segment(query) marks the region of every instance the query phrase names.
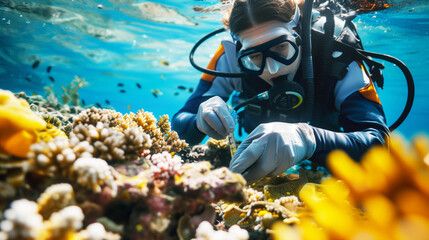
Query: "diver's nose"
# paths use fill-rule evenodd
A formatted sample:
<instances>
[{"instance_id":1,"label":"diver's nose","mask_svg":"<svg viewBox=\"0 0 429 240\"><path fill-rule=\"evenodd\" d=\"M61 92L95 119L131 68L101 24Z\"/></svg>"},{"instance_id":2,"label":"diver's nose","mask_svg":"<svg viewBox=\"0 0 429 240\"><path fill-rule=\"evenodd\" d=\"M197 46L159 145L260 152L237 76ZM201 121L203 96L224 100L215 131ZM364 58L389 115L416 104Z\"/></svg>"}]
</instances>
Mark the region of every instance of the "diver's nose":
<instances>
[{"instance_id":1,"label":"diver's nose","mask_svg":"<svg viewBox=\"0 0 429 240\"><path fill-rule=\"evenodd\" d=\"M275 60L269 57L266 60L266 65L267 69L270 74L274 74L278 72L279 68L279 66Z\"/></svg>"}]
</instances>

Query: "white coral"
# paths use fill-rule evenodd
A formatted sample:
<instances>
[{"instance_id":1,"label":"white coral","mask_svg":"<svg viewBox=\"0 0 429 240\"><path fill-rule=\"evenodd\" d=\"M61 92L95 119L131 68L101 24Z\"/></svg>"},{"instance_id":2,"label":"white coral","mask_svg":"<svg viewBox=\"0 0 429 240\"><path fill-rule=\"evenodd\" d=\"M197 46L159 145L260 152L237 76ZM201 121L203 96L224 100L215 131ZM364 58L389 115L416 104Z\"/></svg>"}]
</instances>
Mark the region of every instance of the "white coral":
<instances>
[{"instance_id":1,"label":"white coral","mask_svg":"<svg viewBox=\"0 0 429 240\"><path fill-rule=\"evenodd\" d=\"M213 229L212 225L208 222L207 221L203 221L198 227L196 231L196 236L195 240L226 240L224 239L233 240L245 240L249 239L249 235L247 231L243 229L241 229L238 225L234 225L230 227L228 231L224 231L220 230L217 231Z\"/></svg>"},{"instance_id":2,"label":"white coral","mask_svg":"<svg viewBox=\"0 0 429 240\"><path fill-rule=\"evenodd\" d=\"M38 232L43 225L43 220L42 216L38 214L38 207L36 203L25 199L15 200L17 201L12 202L10 209L6 210L4 215L6 219L1 222L1 229L8 234L8 239L37 239Z\"/></svg>"},{"instance_id":3,"label":"white coral","mask_svg":"<svg viewBox=\"0 0 429 240\"><path fill-rule=\"evenodd\" d=\"M105 160L97 158L78 158L73 165L73 171L77 177L77 182L82 185L90 188L97 193L101 192L101 186L104 185L111 187L112 191L112 195L116 196L117 187L112 174L110 170L109 166Z\"/></svg>"},{"instance_id":4,"label":"white coral","mask_svg":"<svg viewBox=\"0 0 429 240\"><path fill-rule=\"evenodd\" d=\"M60 211L53 213L50 219L51 227L52 234L54 239L61 239L65 237L68 233L75 232L82 228L84 217L82 210L77 206L68 206Z\"/></svg>"},{"instance_id":5,"label":"white coral","mask_svg":"<svg viewBox=\"0 0 429 240\"><path fill-rule=\"evenodd\" d=\"M101 158L110 161L134 160L138 158L141 153L144 149L149 149L152 143L149 135L143 132L140 132L138 128L133 127L128 129L123 130L123 132L118 131L113 128L107 128L100 121L95 125L85 125L79 124L74 127L73 132L70 137L70 141L74 151L76 152L83 147L77 148L83 141L92 148L90 152L92 156ZM75 154L79 157L88 157L86 156ZM88 149L86 147L82 149Z\"/></svg>"},{"instance_id":6,"label":"white coral","mask_svg":"<svg viewBox=\"0 0 429 240\"><path fill-rule=\"evenodd\" d=\"M42 142L31 145L31 151L29 154L29 158L33 158L35 161L36 167L39 171L51 176L57 177L65 175L64 171L76 160L76 156L73 151L70 147L69 141L67 137L57 136L54 140L47 143L43 141Z\"/></svg>"},{"instance_id":7,"label":"white coral","mask_svg":"<svg viewBox=\"0 0 429 240\"><path fill-rule=\"evenodd\" d=\"M291 196L284 196L278 199L274 200L274 203L281 205L285 207L291 211L296 212L298 207L301 203L297 197L293 195Z\"/></svg>"},{"instance_id":8,"label":"white coral","mask_svg":"<svg viewBox=\"0 0 429 240\"><path fill-rule=\"evenodd\" d=\"M71 185L67 183L60 183L52 185L45 190L37 200L39 207L39 212L46 220L50 217L53 212L57 211L66 207L74 204L75 202L73 189Z\"/></svg>"},{"instance_id":9,"label":"white coral","mask_svg":"<svg viewBox=\"0 0 429 240\"><path fill-rule=\"evenodd\" d=\"M256 190L252 188L244 188L243 190L246 195L249 203L259 201L264 198L264 193Z\"/></svg>"},{"instance_id":10,"label":"white coral","mask_svg":"<svg viewBox=\"0 0 429 240\"><path fill-rule=\"evenodd\" d=\"M106 239L106 231L104 227L101 223L96 222L89 225L88 225L87 229L83 230L84 231L79 232L79 237L84 240L101 240Z\"/></svg>"}]
</instances>

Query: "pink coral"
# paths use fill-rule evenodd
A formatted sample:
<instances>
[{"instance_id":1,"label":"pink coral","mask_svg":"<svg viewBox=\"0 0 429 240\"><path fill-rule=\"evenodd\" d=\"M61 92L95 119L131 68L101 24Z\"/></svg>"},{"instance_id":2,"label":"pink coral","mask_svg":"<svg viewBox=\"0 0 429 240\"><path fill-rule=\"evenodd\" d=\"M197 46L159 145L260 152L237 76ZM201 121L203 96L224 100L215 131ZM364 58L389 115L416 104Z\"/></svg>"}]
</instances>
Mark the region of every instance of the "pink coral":
<instances>
[{"instance_id":1,"label":"pink coral","mask_svg":"<svg viewBox=\"0 0 429 240\"><path fill-rule=\"evenodd\" d=\"M180 157L176 156L172 157L170 153L169 153L165 151L164 152L152 155L150 163L151 163L150 168L151 177L155 179L159 179L161 178L168 179L182 172L181 165L182 165L182 161Z\"/></svg>"}]
</instances>

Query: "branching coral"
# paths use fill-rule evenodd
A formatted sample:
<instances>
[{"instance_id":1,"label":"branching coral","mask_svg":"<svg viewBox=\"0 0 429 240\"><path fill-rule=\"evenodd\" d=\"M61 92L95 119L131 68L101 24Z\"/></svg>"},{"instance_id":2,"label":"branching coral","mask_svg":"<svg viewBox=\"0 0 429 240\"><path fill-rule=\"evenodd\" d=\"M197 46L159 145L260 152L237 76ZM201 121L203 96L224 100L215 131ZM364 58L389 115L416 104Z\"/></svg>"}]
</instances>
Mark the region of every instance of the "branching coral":
<instances>
[{"instance_id":1,"label":"branching coral","mask_svg":"<svg viewBox=\"0 0 429 240\"><path fill-rule=\"evenodd\" d=\"M112 190L112 196L116 195L117 187L115 183L109 166L105 160L97 158L78 158L74 163L72 169L73 169L72 173L74 177L78 183L91 189L97 193L101 192L103 185L109 186Z\"/></svg>"},{"instance_id":2,"label":"branching coral","mask_svg":"<svg viewBox=\"0 0 429 240\"><path fill-rule=\"evenodd\" d=\"M43 220L42 216L38 214L38 208L37 204L31 201L25 199L21 199L13 202L10 209L7 209L4 214L6 219L1 222L1 229L8 234L8 239L37 239L39 232L42 228Z\"/></svg>"},{"instance_id":3,"label":"branching coral","mask_svg":"<svg viewBox=\"0 0 429 240\"><path fill-rule=\"evenodd\" d=\"M296 239L364 239L426 239L429 234L429 190L428 186L429 166L425 161L429 153L429 141L424 137L416 137L413 143L413 148L407 148L404 140L397 135L390 139L390 153L387 149L380 147L375 147L365 154L360 164L356 163L343 152L339 151L334 152L329 155L328 162L334 176L325 180L320 184L306 184L300 192L300 198L304 201L305 209L299 223L294 227L283 225L275 225L274 230L274 239L284 239L292 236Z\"/></svg>"},{"instance_id":4,"label":"branching coral","mask_svg":"<svg viewBox=\"0 0 429 240\"><path fill-rule=\"evenodd\" d=\"M120 119L122 119L122 114L113 110L107 109L101 109L93 107L91 108L86 110L82 112L78 115L74 117L73 121L73 125L74 127L79 124L86 125L91 125L96 126L98 122L99 123L103 123L103 125L107 128L116 126L121 122Z\"/></svg>"},{"instance_id":5,"label":"branching coral","mask_svg":"<svg viewBox=\"0 0 429 240\"><path fill-rule=\"evenodd\" d=\"M63 103L64 104L68 104L69 102L73 105L78 106L76 105L80 105L78 90L88 85L88 81L87 83L83 78L79 78L78 76L75 76L74 80L70 83L68 84L66 88L62 87L63 93L61 96Z\"/></svg>"},{"instance_id":6,"label":"branching coral","mask_svg":"<svg viewBox=\"0 0 429 240\"><path fill-rule=\"evenodd\" d=\"M167 115L165 115L157 122L152 113L141 110L135 114L133 113L123 115L113 110L91 108L88 110L81 113L76 117L75 116L73 126L75 127L80 124L96 126L98 129L98 125L101 121L105 128L114 128L115 131L125 133L129 129L137 128L141 132L149 135L152 141L150 149L150 154L160 153L164 151L173 152L180 151L187 146L186 142L184 140L180 140L176 132L171 130L169 120Z\"/></svg>"},{"instance_id":7,"label":"branching coral","mask_svg":"<svg viewBox=\"0 0 429 240\"><path fill-rule=\"evenodd\" d=\"M66 239L71 233L75 233L82 228L82 224L84 217L82 210L77 206L69 206L64 208L57 212L53 213L48 221L44 223L47 232L50 239Z\"/></svg>"},{"instance_id":8,"label":"branching coral","mask_svg":"<svg viewBox=\"0 0 429 240\"><path fill-rule=\"evenodd\" d=\"M76 156L70 146L69 140L65 137L58 136L52 141L47 143L43 142L38 143L31 146L31 151L28 158L34 159L34 169L31 170L41 175L46 175L51 177L62 178L67 178L70 168L76 159Z\"/></svg>"},{"instance_id":9,"label":"branching coral","mask_svg":"<svg viewBox=\"0 0 429 240\"><path fill-rule=\"evenodd\" d=\"M86 141L95 148L92 156L104 159L108 161L114 161L135 160L141 155L143 151L151 146L151 142L150 137L146 134L138 131L137 128L132 128L126 129L122 132L118 132L112 128L107 128L99 121L96 126L79 124L74 127L73 132L70 137L72 143L82 142Z\"/></svg>"},{"instance_id":10,"label":"branching coral","mask_svg":"<svg viewBox=\"0 0 429 240\"><path fill-rule=\"evenodd\" d=\"M180 140L176 132L171 130L171 128L168 115L160 116L158 123L152 113L141 110L134 114L133 113L124 115L124 119L118 127L125 129L132 126L137 126L144 132L150 135L152 140L152 146L150 150L152 154L156 153L160 153L164 151L173 152L177 152L183 149L188 146L184 140Z\"/></svg>"},{"instance_id":11,"label":"branching coral","mask_svg":"<svg viewBox=\"0 0 429 240\"><path fill-rule=\"evenodd\" d=\"M38 199L37 201L39 209L39 214L42 215L45 220L50 218L51 214L60 210L68 206L75 204L74 192L72 186L66 183L61 183L52 185L45 190Z\"/></svg>"}]
</instances>

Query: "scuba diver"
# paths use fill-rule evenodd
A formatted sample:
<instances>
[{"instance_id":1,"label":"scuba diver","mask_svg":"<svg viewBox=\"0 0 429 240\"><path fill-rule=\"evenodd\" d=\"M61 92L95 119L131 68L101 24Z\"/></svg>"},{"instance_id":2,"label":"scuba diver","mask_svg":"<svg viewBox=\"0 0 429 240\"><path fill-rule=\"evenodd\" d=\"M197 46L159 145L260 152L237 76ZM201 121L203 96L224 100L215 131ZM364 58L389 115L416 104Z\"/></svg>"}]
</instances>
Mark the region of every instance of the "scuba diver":
<instances>
[{"instance_id":1,"label":"scuba diver","mask_svg":"<svg viewBox=\"0 0 429 240\"><path fill-rule=\"evenodd\" d=\"M355 160L359 160L362 154L374 145L385 145L390 132L373 80L380 84L380 64L354 50L363 48L352 20L340 21L328 11L319 15L312 13L312 1L294 0L235 0L228 16L223 19L224 24L231 34L232 40L223 40L205 70L194 64L191 53L191 63L200 70L204 71L198 85L183 107L172 118L172 128L191 145L200 143L207 135L215 139L223 139L234 132L236 124L235 113L226 103L234 93L239 93L235 110L245 107L238 115L238 125L249 134L238 147L230 163L229 170L242 174L249 184L267 176L277 176L299 162L306 159L324 165L328 153L336 149L342 149ZM372 67L368 71L363 62Z\"/></svg>"}]
</instances>

